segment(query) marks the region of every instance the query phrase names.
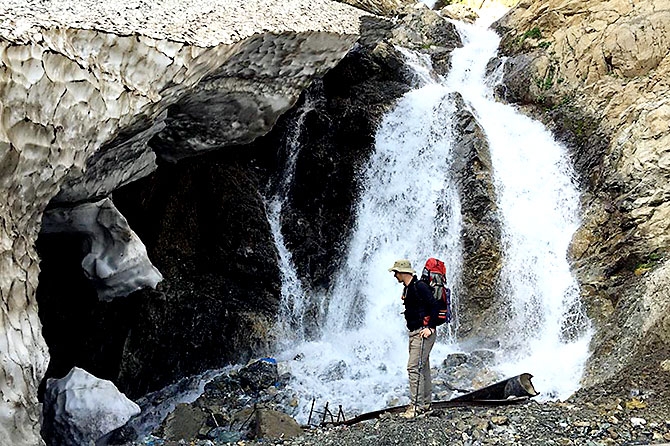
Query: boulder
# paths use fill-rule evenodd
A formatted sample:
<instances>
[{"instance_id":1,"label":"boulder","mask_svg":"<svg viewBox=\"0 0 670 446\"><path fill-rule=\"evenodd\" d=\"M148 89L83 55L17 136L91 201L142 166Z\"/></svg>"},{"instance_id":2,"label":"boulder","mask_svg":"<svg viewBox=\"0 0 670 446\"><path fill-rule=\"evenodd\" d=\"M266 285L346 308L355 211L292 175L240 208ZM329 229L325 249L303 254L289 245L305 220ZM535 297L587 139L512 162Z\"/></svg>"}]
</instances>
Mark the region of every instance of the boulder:
<instances>
[{"instance_id":1,"label":"boulder","mask_svg":"<svg viewBox=\"0 0 670 446\"><path fill-rule=\"evenodd\" d=\"M252 390L259 391L274 385L278 382L279 378L276 360L270 358L266 358L254 362L239 370L240 385L248 387Z\"/></svg>"},{"instance_id":2,"label":"boulder","mask_svg":"<svg viewBox=\"0 0 670 446\"><path fill-rule=\"evenodd\" d=\"M256 438L263 439L286 439L302 435L302 428L293 418L286 414L275 410L263 408L256 409L256 425L255 432Z\"/></svg>"},{"instance_id":3,"label":"boulder","mask_svg":"<svg viewBox=\"0 0 670 446\"><path fill-rule=\"evenodd\" d=\"M463 46L455 26L439 13L426 7L423 3L418 3L414 6L404 8L398 18L397 23L393 30L393 43L412 50L427 54L430 58L435 71L443 76L448 72L450 65L450 56L453 49Z\"/></svg>"},{"instance_id":4,"label":"boulder","mask_svg":"<svg viewBox=\"0 0 670 446\"><path fill-rule=\"evenodd\" d=\"M48 379L43 405L44 414L43 418L42 435L49 446L68 446L72 445L95 446L97 441L109 433L125 424L130 418L140 413L140 407L120 393L112 382L99 379L82 369L75 367L63 379Z\"/></svg>"},{"instance_id":5,"label":"boulder","mask_svg":"<svg viewBox=\"0 0 670 446\"><path fill-rule=\"evenodd\" d=\"M181 440L190 440L198 437L206 422L208 414L200 408L187 404L178 404L173 412L168 415L161 426L164 440L177 442Z\"/></svg>"},{"instance_id":6,"label":"boulder","mask_svg":"<svg viewBox=\"0 0 670 446\"><path fill-rule=\"evenodd\" d=\"M451 353L444 359L442 363L442 367L447 369L455 367L464 364L468 361L469 357L467 353Z\"/></svg>"}]
</instances>

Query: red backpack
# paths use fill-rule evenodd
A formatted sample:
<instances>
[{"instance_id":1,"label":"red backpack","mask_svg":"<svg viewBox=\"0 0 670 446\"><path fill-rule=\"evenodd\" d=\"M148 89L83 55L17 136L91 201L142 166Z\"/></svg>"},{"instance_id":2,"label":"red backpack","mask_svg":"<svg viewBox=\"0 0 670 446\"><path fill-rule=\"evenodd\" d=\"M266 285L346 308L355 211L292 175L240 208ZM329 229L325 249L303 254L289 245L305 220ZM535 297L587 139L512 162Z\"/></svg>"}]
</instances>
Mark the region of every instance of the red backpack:
<instances>
[{"instance_id":1,"label":"red backpack","mask_svg":"<svg viewBox=\"0 0 670 446\"><path fill-rule=\"evenodd\" d=\"M426 262L420 279L430 286L433 292L434 297L438 303L438 319L435 326L441 325L446 322L450 322L452 317L451 306L451 291L446 285L446 268L444 262L435 258L429 258Z\"/></svg>"}]
</instances>

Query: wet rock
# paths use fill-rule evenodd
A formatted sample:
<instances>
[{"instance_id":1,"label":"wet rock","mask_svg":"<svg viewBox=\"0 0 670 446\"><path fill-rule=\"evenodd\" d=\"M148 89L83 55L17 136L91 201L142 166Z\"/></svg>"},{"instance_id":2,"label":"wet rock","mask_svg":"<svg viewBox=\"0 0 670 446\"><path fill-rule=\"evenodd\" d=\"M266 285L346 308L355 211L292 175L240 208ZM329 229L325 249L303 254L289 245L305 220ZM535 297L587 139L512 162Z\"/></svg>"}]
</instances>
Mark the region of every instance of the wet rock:
<instances>
[{"instance_id":1,"label":"wet rock","mask_svg":"<svg viewBox=\"0 0 670 446\"><path fill-rule=\"evenodd\" d=\"M255 432L257 438L268 439L279 438L286 439L298 436L302 434L302 429L298 423L292 418L286 414L275 410L261 408L256 411L256 425Z\"/></svg>"},{"instance_id":2,"label":"wet rock","mask_svg":"<svg viewBox=\"0 0 670 446\"><path fill-rule=\"evenodd\" d=\"M161 433L163 438L170 441L176 441L193 439L198 437L206 421L208 415L202 409L186 404L179 404L175 409L166 419L163 424Z\"/></svg>"},{"instance_id":3,"label":"wet rock","mask_svg":"<svg viewBox=\"0 0 670 446\"><path fill-rule=\"evenodd\" d=\"M296 172L282 216L282 231L287 245L293 256L299 277L306 287L317 292L326 290L331 286L345 247L342 243L353 226L354 216L352 203L356 202L361 191L358 173L373 151L376 131L383 116L393 105L397 99L410 89L412 80L403 62L403 55L389 42L394 22L377 18L367 18L362 21L360 44L319 81L313 83L306 95L313 107L306 115L298 136L300 150L296 160ZM309 321L317 319L319 308L311 308L306 310L308 324L304 328L308 334L316 328L309 325ZM293 121L281 121L275 132L288 131L283 125L291 125Z\"/></svg>"},{"instance_id":4,"label":"wet rock","mask_svg":"<svg viewBox=\"0 0 670 446\"><path fill-rule=\"evenodd\" d=\"M208 438L217 442L225 443L228 442L238 442L241 438L241 433L238 431L231 431L224 427L217 427L208 432L207 437Z\"/></svg>"},{"instance_id":5,"label":"wet rock","mask_svg":"<svg viewBox=\"0 0 670 446\"><path fill-rule=\"evenodd\" d=\"M445 76L450 67L451 50L463 46L460 37L453 24L447 21L445 17L419 3L413 7L403 9L400 15L398 24L393 31L393 42L407 48L428 54L436 72Z\"/></svg>"},{"instance_id":6,"label":"wet rock","mask_svg":"<svg viewBox=\"0 0 670 446\"><path fill-rule=\"evenodd\" d=\"M453 353L448 355L442 363L442 368L451 368L465 364L468 360L469 356L465 353Z\"/></svg>"},{"instance_id":7,"label":"wet rock","mask_svg":"<svg viewBox=\"0 0 670 446\"><path fill-rule=\"evenodd\" d=\"M324 372L319 375L319 378L326 382L341 380L344 378L345 373L347 369L347 365L344 360L340 360L332 363L328 365Z\"/></svg>"},{"instance_id":8,"label":"wet rock","mask_svg":"<svg viewBox=\"0 0 670 446\"><path fill-rule=\"evenodd\" d=\"M492 350L481 349L479 350L474 350L471 354L471 360L480 362L483 365L488 366L492 366L496 358L496 352Z\"/></svg>"},{"instance_id":9,"label":"wet rock","mask_svg":"<svg viewBox=\"0 0 670 446\"><path fill-rule=\"evenodd\" d=\"M243 386L248 387L252 390L258 391L277 384L280 375L277 372L277 362L271 358L266 358L254 362L243 368L239 371L240 383Z\"/></svg>"},{"instance_id":10,"label":"wet rock","mask_svg":"<svg viewBox=\"0 0 670 446\"><path fill-rule=\"evenodd\" d=\"M459 111L455 114L455 147L454 168L461 201L461 210L463 221L463 285L455 291L459 297L459 307L457 313L460 334L464 340L469 336L476 336L478 344L492 340L495 332L495 321L500 320L495 316L499 310L495 304L497 302L496 289L501 268L501 224L497 215L497 199L493 182L490 151L482 130L459 95L454 97Z\"/></svg>"},{"instance_id":11,"label":"wet rock","mask_svg":"<svg viewBox=\"0 0 670 446\"><path fill-rule=\"evenodd\" d=\"M490 385L503 378L489 369L479 356L473 354L461 353L457 353L448 356L443 362L440 368L436 370L435 388L441 399L448 399L473 390Z\"/></svg>"}]
</instances>

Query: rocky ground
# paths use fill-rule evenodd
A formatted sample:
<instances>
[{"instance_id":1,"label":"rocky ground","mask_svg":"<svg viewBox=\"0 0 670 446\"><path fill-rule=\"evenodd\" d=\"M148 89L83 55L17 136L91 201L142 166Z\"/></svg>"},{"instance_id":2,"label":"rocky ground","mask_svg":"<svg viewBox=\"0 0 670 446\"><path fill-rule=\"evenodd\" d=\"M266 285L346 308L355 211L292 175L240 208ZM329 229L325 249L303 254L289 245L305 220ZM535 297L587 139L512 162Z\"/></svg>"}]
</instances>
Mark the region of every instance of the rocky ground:
<instances>
[{"instance_id":1,"label":"rocky ground","mask_svg":"<svg viewBox=\"0 0 670 446\"><path fill-rule=\"evenodd\" d=\"M625 445L670 444L670 381L667 373L649 373L650 365L657 363L657 358L651 353L645 360L629 368L616 379L596 388L580 390L565 402L541 402L534 400L519 404L493 407L470 407L436 410L414 420L405 420L397 416L385 418L348 427L321 428L308 431L300 437L283 441L246 442L246 444L333 445L430 445L444 443L456 445Z\"/></svg>"},{"instance_id":2,"label":"rocky ground","mask_svg":"<svg viewBox=\"0 0 670 446\"><path fill-rule=\"evenodd\" d=\"M534 401L510 406L488 407L454 408L434 411L414 420L407 420L397 417L390 417L345 428L317 429L291 440L268 442L255 442L246 444L336 445L430 445L444 443L452 445L554 445L620 445L649 444L670 442L670 414L665 407L652 408L635 397L626 401L615 399L601 405L589 402L539 403Z\"/></svg>"},{"instance_id":3,"label":"rocky ground","mask_svg":"<svg viewBox=\"0 0 670 446\"><path fill-rule=\"evenodd\" d=\"M595 403L585 401L540 403L533 401L509 406L458 408L432 411L415 419L406 420L398 416L387 416L380 419L347 427L314 428L306 431L303 435L288 439L267 439L251 441L222 442L211 440L156 442L152 444L176 445L185 444L202 446L227 444L252 445L431 445L443 443L454 445L625 445L662 444L670 441L670 412L666 405L659 406L640 398L632 397L626 400L617 399Z\"/></svg>"},{"instance_id":4,"label":"rocky ground","mask_svg":"<svg viewBox=\"0 0 670 446\"><path fill-rule=\"evenodd\" d=\"M562 403L540 403L533 401L522 404L500 407L489 407L455 408L430 412L416 419L406 420L398 416L389 416L370 422L365 422L349 427L316 428L307 431L301 436L288 439L269 439L228 443L209 440L170 442L162 443L166 445L190 444L203 445L238 444L257 445L429 445L444 443L455 445L627 445L662 444L670 441L670 413L666 407L650 407L640 399L632 398L626 401L615 399L608 403L596 404L588 402Z\"/></svg>"},{"instance_id":5,"label":"rocky ground","mask_svg":"<svg viewBox=\"0 0 670 446\"><path fill-rule=\"evenodd\" d=\"M277 374L276 363L258 361L238 370L218 376L207 385L203 395L190 405L181 405L151 435L135 441L115 444L160 446L277 445L431 445L443 443L458 445L615 445L670 444L670 382L665 373L647 373L648 365L655 363L657 358L650 357L647 361L629 369L617 379L592 389L582 389L566 401L542 402L540 396L516 404L460 407L432 410L413 419L405 419L395 414L384 414L380 418L351 425L301 426L282 412L288 412L298 396L291 394L285 385L290 376ZM454 355L433 370L435 394L445 396L445 382L461 385L478 366L487 369L480 355Z\"/></svg>"}]
</instances>

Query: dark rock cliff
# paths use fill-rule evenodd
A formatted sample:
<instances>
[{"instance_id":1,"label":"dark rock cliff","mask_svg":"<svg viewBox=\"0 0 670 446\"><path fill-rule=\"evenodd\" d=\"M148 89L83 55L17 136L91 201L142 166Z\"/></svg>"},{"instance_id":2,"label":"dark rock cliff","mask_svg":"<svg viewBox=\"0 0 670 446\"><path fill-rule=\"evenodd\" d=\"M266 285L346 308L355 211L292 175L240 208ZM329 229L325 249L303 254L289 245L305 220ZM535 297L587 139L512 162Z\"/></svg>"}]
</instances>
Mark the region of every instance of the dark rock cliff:
<instances>
[{"instance_id":1,"label":"dark rock cliff","mask_svg":"<svg viewBox=\"0 0 670 446\"><path fill-rule=\"evenodd\" d=\"M41 236L38 251L43 259L38 296L46 341L51 350L52 358L47 376L62 376L75 364L98 376L112 380L130 396L138 396L168 384L179 378L221 366L231 360L243 360L264 351L269 344L268 332L273 323L279 299L279 276L276 253L256 181L246 170L246 160L216 153L172 164L161 165L157 172L114 193L114 201L146 244L149 256L165 277L156 290L142 290L108 303L98 301L94 289L81 271L80 242L64 235Z\"/></svg>"},{"instance_id":2,"label":"dark rock cliff","mask_svg":"<svg viewBox=\"0 0 670 446\"><path fill-rule=\"evenodd\" d=\"M471 112L466 109L462 97L458 96L454 99L460 112L456 113L455 136L454 170L457 176L461 202L463 249L463 268L459 302L459 336L464 338L474 336L485 338L492 335L491 324L483 321L496 321L497 305L500 300L496 288L501 267L501 232L492 177L490 153L486 138Z\"/></svg>"}]
</instances>

